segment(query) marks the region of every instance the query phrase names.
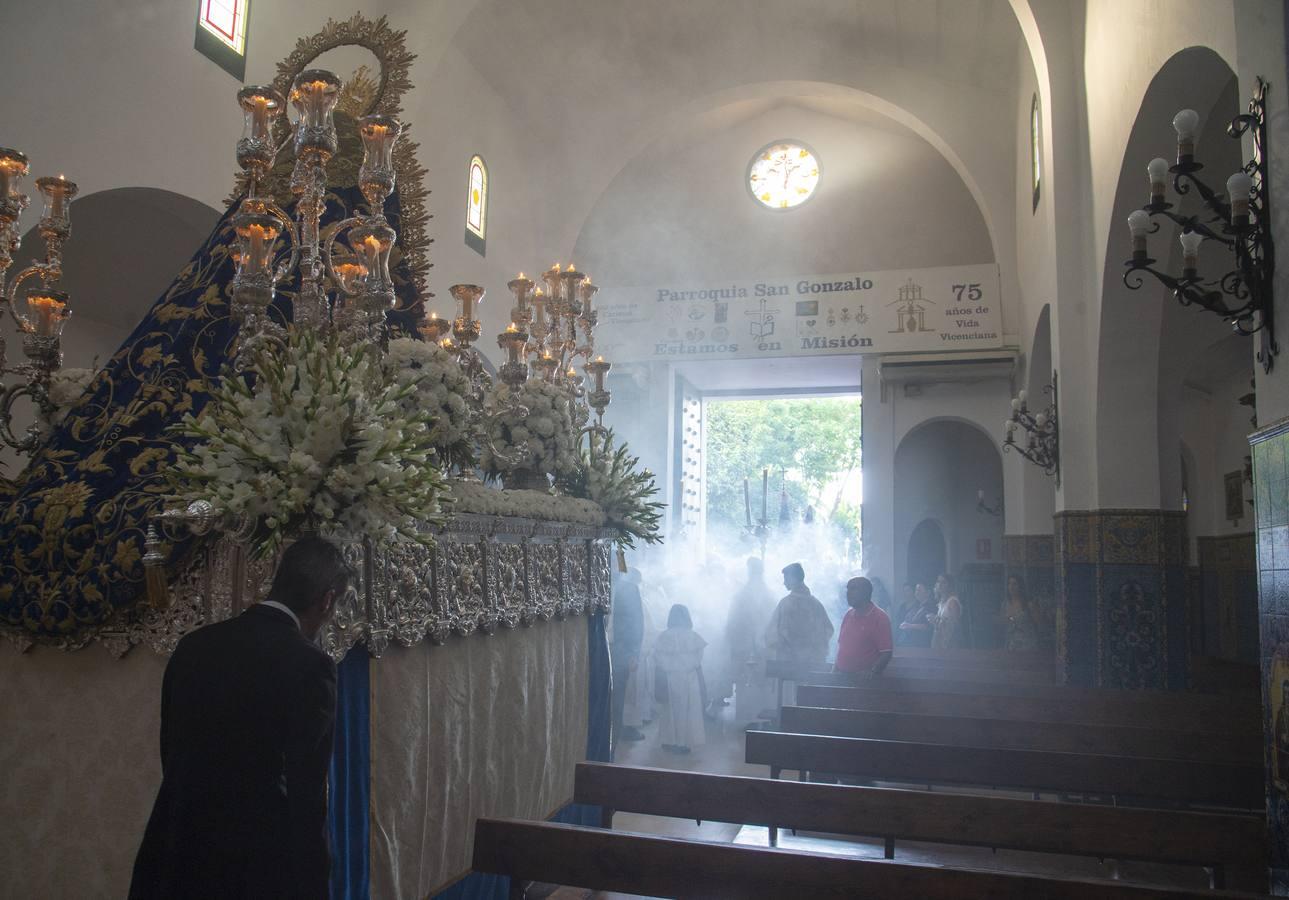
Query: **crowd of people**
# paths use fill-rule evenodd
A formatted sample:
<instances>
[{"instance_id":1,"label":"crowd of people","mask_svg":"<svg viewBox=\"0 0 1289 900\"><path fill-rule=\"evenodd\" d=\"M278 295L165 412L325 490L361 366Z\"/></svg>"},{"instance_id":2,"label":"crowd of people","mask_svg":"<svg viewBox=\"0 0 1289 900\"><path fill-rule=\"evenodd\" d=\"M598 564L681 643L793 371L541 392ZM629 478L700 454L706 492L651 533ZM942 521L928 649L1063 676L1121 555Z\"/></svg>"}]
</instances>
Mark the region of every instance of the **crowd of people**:
<instances>
[{"instance_id":1,"label":"crowd of people","mask_svg":"<svg viewBox=\"0 0 1289 900\"><path fill-rule=\"evenodd\" d=\"M875 601L875 583L866 577L849 578L842 592L847 608L835 627L835 616L809 588L802 563L792 562L781 571L785 593L777 602L767 581L763 559L753 556L746 560L746 576L733 594L722 621L711 613L709 603L671 603L663 627L656 627L650 611L667 608L667 592L660 586L644 587L639 569L630 569L616 580L611 632L614 728L619 741L644 741L643 726L659 719L659 742L665 751L682 755L705 743L705 719L714 719L732 699L736 705L735 720L743 723L774 717L776 700L765 662L782 661L822 671L830 669L860 678L880 676L898 646L948 648L965 646L970 623L952 576L942 572L932 583L908 582L890 613ZM1011 576L998 614L1008 651L1038 650L1050 628L1039 605L1030 601L1019 578ZM693 583L681 585L690 597L709 598L718 585ZM710 565L695 578L713 574ZM701 612L708 614L696 629Z\"/></svg>"}]
</instances>

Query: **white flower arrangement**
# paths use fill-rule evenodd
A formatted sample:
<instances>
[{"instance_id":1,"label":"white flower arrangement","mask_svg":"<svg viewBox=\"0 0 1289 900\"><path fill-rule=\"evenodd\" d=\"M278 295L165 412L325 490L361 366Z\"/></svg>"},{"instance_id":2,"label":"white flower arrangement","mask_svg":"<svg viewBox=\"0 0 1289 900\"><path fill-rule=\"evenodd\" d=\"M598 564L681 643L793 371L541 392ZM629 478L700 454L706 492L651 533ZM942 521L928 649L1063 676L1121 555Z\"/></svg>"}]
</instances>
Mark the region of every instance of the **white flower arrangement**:
<instances>
[{"instance_id":1,"label":"white flower arrangement","mask_svg":"<svg viewBox=\"0 0 1289 900\"><path fill-rule=\"evenodd\" d=\"M603 510L592 501L531 490L502 490L489 487L483 484L453 481L450 486L454 513L527 518L571 523L599 527L605 524L606 518Z\"/></svg>"},{"instance_id":2,"label":"white flower arrangement","mask_svg":"<svg viewBox=\"0 0 1289 900\"><path fill-rule=\"evenodd\" d=\"M639 458L630 454L626 445L616 446L612 430L591 430L589 440L589 447L581 453L576 471L562 482L562 487L572 496L590 500L603 510L608 525L619 531L618 545L632 549L638 539L650 544L661 542L661 517L665 504L651 499L659 493L654 476L649 470L639 468Z\"/></svg>"},{"instance_id":3,"label":"white flower arrangement","mask_svg":"<svg viewBox=\"0 0 1289 900\"><path fill-rule=\"evenodd\" d=\"M497 384L489 393L487 403L493 414L488 421L481 451L481 464L491 477L523 469L560 477L573 473L578 463L574 404L567 390L537 378L530 378L514 392L506 384ZM519 406L512 405L512 396Z\"/></svg>"},{"instance_id":4,"label":"white flower arrangement","mask_svg":"<svg viewBox=\"0 0 1289 900\"><path fill-rule=\"evenodd\" d=\"M284 349L265 347L254 354L249 379L231 373L224 377L199 418L187 415L176 427L178 433L199 441L191 450L183 451L171 477L176 501L183 505L199 500L210 502L226 521L244 526L258 555L270 553L290 536L304 530L366 536L380 544L398 537L429 543L427 527L443 523L439 500L445 488L432 441L433 414L404 403L419 389L415 380L394 377L383 370L376 347L342 347L335 337L293 330Z\"/></svg>"},{"instance_id":5,"label":"white flower arrangement","mask_svg":"<svg viewBox=\"0 0 1289 900\"><path fill-rule=\"evenodd\" d=\"M469 380L454 357L435 343L409 338L399 338L391 340L381 364L386 376L401 386L414 386L414 390L401 401L400 408L406 414L424 410L433 416L429 437L445 466L454 464L463 470L470 470L475 466L474 435L470 414L465 399L470 389Z\"/></svg>"},{"instance_id":6,"label":"white flower arrangement","mask_svg":"<svg viewBox=\"0 0 1289 900\"><path fill-rule=\"evenodd\" d=\"M68 412L82 397L97 373L95 368L69 367L56 370L51 374L48 392L49 401L56 409L50 418L51 424L58 425Z\"/></svg>"}]
</instances>

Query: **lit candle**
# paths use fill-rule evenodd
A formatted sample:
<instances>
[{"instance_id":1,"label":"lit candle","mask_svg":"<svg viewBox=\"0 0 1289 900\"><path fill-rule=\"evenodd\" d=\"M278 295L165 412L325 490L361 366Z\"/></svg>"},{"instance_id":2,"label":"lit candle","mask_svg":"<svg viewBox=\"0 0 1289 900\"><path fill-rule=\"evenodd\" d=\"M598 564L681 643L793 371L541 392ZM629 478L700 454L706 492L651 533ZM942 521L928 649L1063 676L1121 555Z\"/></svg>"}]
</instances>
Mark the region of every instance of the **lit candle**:
<instances>
[{"instance_id":1,"label":"lit candle","mask_svg":"<svg viewBox=\"0 0 1289 900\"><path fill-rule=\"evenodd\" d=\"M20 192L20 180L29 170L27 157L19 151L4 148L0 148L0 201L6 200Z\"/></svg>"},{"instance_id":2,"label":"lit candle","mask_svg":"<svg viewBox=\"0 0 1289 900\"><path fill-rule=\"evenodd\" d=\"M70 312L67 308L68 296L65 292L53 290L35 289L28 292L26 299L28 314L28 326L36 336L46 338L58 337Z\"/></svg>"},{"instance_id":3,"label":"lit candle","mask_svg":"<svg viewBox=\"0 0 1289 900\"><path fill-rule=\"evenodd\" d=\"M539 325L545 325L546 321L545 310L546 296L541 288L537 288L534 293L533 302L536 312L536 320Z\"/></svg>"},{"instance_id":4,"label":"lit candle","mask_svg":"<svg viewBox=\"0 0 1289 900\"><path fill-rule=\"evenodd\" d=\"M587 280L580 286L580 293L583 301L582 316L587 319L592 319L593 307L592 303L595 295L598 291L599 287L591 283L588 276Z\"/></svg>"},{"instance_id":5,"label":"lit candle","mask_svg":"<svg viewBox=\"0 0 1289 900\"><path fill-rule=\"evenodd\" d=\"M508 282L508 287L514 295L516 300L516 308L521 314L526 312L528 308L529 298L529 293L533 284L532 280L525 277L524 273L520 272L516 278Z\"/></svg>"}]
</instances>

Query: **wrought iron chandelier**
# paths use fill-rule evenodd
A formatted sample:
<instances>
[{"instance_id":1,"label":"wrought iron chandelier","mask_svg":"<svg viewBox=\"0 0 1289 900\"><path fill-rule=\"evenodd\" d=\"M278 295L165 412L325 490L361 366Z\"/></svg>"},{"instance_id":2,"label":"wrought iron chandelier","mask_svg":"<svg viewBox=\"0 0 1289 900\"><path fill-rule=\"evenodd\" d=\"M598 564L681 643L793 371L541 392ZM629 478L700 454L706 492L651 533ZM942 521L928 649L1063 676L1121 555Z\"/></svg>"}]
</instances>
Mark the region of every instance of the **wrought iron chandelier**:
<instances>
[{"instance_id":1,"label":"wrought iron chandelier","mask_svg":"<svg viewBox=\"0 0 1289 900\"><path fill-rule=\"evenodd\" d=\"M1258 360L1269 373L1278 350L1273 327L1274 243L1271 236L1270 194L1266 153L1266 82L1260 78L1247 113L1234 117L1225 131L1237 141L1247 133L1253 137L1253 158L1226 180L1226 195L1219 195L1197 176L1204 165L1193 155L1199 116L1193 109L1181 110L1172 121L1177 134L1177 160L1171 167L1164 158L1154 158L1147 167L1150 183L1150 202L1127 217L1132 240L1132 258L1125 263L1124 284L1134 291L1142 287L1144 271L1166 286L1183 306L1196 306L1222 317L1238 334L1261 334ZM1156 216L1162 216L1181 227L1182 273L1179 278L1158 270L1147 250L1147 236L1160 230ZM1216 279L1201 278L1198 267L1198 250L1204 240L1217 241L1234 255L1234 267ZM1164 196L1170 173L1175 192L1184 198L1194 188L1203 202L1203 209L1192 215L1181 214Z\"/></svg>"},{"instance_id":2,"label":"wrought iron chandelier","mask_svg":"<svg viewBox=\"0 0 1289 900\"><path fill-rule=\"evenodd\" d=\"M37 228L45 246L44 260L31 263L8 280L7 272L21 243L20 219L30 200L21 190L21 179L29 173L28 157L19 151L0 147L0 320L8 309L21 335L26 363L10 367L3 338L0 334L0 440L20 453L32 453L44 439L57 408L50 398L50 379L62 364L61 333L71 312L67 293L51 288L62 276L62 250L71 230L69 206L78 189L76 184L61 176L37 178L36 185L45 202ZM36 407L37 419L21 436L14 433L12 425L14 403L24 395ZM35 277L42 283L25 293L25 314L15 307L15 299L23 283ZM5 375L16 375L23 379L7 386L2 382Z\"/></svg>"},{"instance_id":3,"label":"wrought iron chandelier","mask_svg":"<svg viewBox=\"0 0 1289 900\"><path fill-rule=\"evenodd\" d=\"M1040 412L1031 412L1027 405L1027 393L1023 390L1011 401L1012 413L1004 423L1004 451L1014 450L1055 478L1059 487L1060 479L1057 373L1053 371L1051 383L1043 388L1044 392L1050 394L1050 404ZM1022 440L1018 442L1016 434L1023 431ZM978 503L983 506L983 497L978 495Z\"/></svg>"}]
</instances>

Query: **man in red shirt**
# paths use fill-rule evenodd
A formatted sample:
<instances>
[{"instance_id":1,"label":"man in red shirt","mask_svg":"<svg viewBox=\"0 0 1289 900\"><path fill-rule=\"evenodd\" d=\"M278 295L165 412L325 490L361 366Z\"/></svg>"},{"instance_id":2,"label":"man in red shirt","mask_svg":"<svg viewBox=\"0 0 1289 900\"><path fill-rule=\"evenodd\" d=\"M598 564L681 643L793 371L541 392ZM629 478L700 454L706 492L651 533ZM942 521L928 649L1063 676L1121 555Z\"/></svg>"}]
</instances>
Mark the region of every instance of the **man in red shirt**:
<instances>
[{"instance_id":1,"label":"man in red shirt","mask_svg":"<svg viewBox=\"0 0 1289 900\"><path fill-rule=\"evenodd\" d=\"M873 586L867 578L857 577L849 580L846 587L847 600L850 607L842 621L834 671L877 677L891 660L893 643L890 619L884 611L871 602Z\"/></svg>"}]
</instances>

